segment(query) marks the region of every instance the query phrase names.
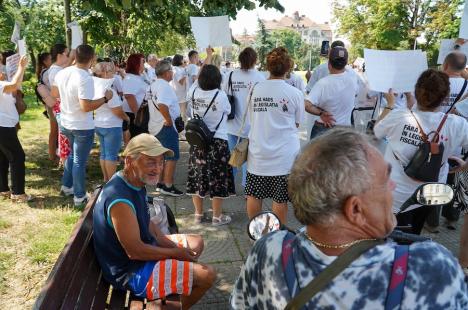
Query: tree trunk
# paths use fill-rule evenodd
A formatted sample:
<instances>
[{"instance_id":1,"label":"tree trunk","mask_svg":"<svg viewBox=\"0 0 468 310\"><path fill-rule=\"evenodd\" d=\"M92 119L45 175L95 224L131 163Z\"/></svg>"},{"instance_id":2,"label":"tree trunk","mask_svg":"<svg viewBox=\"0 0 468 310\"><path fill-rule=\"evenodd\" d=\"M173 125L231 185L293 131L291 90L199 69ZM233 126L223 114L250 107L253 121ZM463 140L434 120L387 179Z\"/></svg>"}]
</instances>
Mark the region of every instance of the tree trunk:
<instances>
[{"instance_id":1,"label":"tree trunk","mask_svg":"<svg viewBox=\"0 0 468 310\"><path fill-rule=\"evenodd\" d=\"M36 72L37 65L37 61L34 51L33 52L32 48L28 47L31 63L32 68L33 66L33 71Z\"/></svg>"},{"instance_id":2,"label":"tree trunk","mask_svg":"<svg viewBox=\"0 0 468 310\"><path fill-rule=\"evenodd\" d=\"M64 0L65 17L65 21L66 39L66 43L69 48L70 50L71 48L71 31L68 27L68 24L71 23L71 15L70 0Z\"/></svg>"}]
</instances>

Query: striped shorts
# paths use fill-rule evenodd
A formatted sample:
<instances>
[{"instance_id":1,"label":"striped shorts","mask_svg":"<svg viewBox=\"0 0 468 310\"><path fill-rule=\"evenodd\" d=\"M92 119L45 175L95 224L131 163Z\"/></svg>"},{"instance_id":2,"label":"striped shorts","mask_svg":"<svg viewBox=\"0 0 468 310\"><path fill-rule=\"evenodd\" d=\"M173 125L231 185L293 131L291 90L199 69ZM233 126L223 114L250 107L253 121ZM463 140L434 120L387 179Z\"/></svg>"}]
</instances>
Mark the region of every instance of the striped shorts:
<instances>
[{"instance_id":1,"label":"striped shorts","mask_svg":"<svg viewBox=\"0 0 468 310\"><path fill-rule=\"evenodd\" d=\"M189 296L191 294L193 282L193 262L181 261L174 259L166 259L155 262L147 262L135 275L129 282L130 290L137 296L146 298L150 300L160 299L173 294ZM176 234L166 236L180 247L187 247L187 241L185 235Z\"/></svg>"}]
</instances>

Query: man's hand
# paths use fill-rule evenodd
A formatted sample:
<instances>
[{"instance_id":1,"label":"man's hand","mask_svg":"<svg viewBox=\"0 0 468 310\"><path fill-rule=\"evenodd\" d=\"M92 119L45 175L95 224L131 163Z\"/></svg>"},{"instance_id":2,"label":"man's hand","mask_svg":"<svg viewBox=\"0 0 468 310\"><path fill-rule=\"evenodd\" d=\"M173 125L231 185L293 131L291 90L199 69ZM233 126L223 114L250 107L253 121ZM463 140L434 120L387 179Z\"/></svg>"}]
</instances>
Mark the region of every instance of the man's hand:
<instances>
[{"instance_id":1,"label":"man's hand","mask_svg":"<svg viewBox=\"0 0 468 310\"><path fill-rule=\"evenodd\" d=\"M28 59L27 56L22 56L19 63L19 67L23 70L27 67L28 63Z\"/></svg>"},{"instance_id":2,"label":"man's hand","mask_svg":"<svg viewBox=\"0 0 468 310\"><path fill-rule=\"evenodd\" d=\"M393 108L395 104L395 98L393 90L390 88L388 92L389 93L384 93L384 96L387 102L387 107L389 108Z\"/></svg>"},{"instance_id":3,"label":"man's hand","mask_svg":"<svg viewBox=\"0 0 468 310\"><path fill-rule=\"evenodd\" d=\"M178 260L185 261L196 262L198 257L196 252L193 251L189 249L183 248L177 248L173 250L175 250L175 254L174 258Z\"/></svg>"},{"instance_id":4,"label":"man's hand","mask_svg":"<svg viewBox=\"0 0 468 310\"><path fill-rule=\"evenodd\" d=\"M333 127L336 121L331 113L330 113L326 111L322 111L322 113L320 116L321 121L323 122L325 126L330 128Z\"/></svg>"},{"instance_id":5,"label":"man's hand","mask_svg":"<svg viewBox=\"0 0 468 310\"><path fill-rule=\"evenodd\" d=\"M110 90L106 90L105 95L106 100L108 101L113 98L113 92Z\"/></svg>"}]
</instances>

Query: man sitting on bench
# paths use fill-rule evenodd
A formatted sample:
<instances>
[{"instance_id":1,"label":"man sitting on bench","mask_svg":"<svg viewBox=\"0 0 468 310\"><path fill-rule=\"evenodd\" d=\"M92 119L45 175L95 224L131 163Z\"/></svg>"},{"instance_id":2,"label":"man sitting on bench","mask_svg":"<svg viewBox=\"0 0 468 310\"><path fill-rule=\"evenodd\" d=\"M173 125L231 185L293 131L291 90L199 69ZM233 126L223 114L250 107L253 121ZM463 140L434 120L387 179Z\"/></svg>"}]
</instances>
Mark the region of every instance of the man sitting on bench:
<instances>
[{"instance_id":1,"label":"man sitting on bench","mask_svg":"<svg viewBox=\"0 0 468 310\"><path fill-rule=\"evenodd\" d=\"M216 278L216 273L213 267L196 262L203 249L203 239L197 235L164 235L150 219L146 199L145 185L157 185L164 162L163 155L173 153L169 149L163 148L156 138L148 134L140 134L132 139L124 150L125 163L123 171L117 172L103 188L96 202L93 216L94 238L94 248L105 279L110 282L115 289L129 290L136 296L152 300L175 294L181 295L182 308L187 309L196 303L213 284Z\"/></svg>"}]
</instances>

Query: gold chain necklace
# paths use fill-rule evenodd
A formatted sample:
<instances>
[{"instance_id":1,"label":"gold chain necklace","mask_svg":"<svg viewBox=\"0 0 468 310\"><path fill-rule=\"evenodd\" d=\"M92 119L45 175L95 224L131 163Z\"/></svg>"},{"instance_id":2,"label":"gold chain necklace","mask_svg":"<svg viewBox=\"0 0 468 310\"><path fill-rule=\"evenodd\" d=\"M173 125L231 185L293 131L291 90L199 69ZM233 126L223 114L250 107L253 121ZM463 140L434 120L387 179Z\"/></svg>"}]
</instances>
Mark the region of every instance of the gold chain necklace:
<instances>
[{"instance_id":1,"label":"gold chain necklace","mask_svg":"<svg viewBox=\"0 0 468 310\"><path fill-rule=\"evenodd\" d=\"M308 240L314 244L315 245L323 248L334 249L341 249L350 247L358 243L365 241L373 241L377 240L375 238L369 239L360 239L347 243L339 245L334 245L324 244L316 241L311 238L307 233L308 232L304 232L304 233Z\"/></svg>"}]
</instances>

